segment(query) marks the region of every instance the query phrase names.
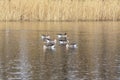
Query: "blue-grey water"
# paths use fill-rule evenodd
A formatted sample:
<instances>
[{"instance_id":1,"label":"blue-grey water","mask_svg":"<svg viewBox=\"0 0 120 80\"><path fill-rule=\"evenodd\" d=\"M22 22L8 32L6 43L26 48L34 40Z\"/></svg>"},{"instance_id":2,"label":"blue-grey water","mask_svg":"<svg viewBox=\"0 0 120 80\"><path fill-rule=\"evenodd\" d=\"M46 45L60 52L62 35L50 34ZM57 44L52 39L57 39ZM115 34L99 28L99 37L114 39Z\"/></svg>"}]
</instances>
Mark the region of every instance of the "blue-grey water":
<instances>
[{"instance_id":1,"label":"blue-grey water","mask_svg":"<svg viewBox=\"0 0 120 80\"><path fill-rule=\"evenodd\" d=\"M10 22L6 23L1 21L0 26L0 80L120 80L120 26L120 22L78 22L80 23L74 22L59 22L61 23L55 22L57 23L51 22ZM49 34L53 40L54 39L57 38L55 34L61 33L65 33L65 32L68 34L68 38L70 42L75 42L79 45L77 49L71 49L67 50L65 46L61 46L57 44L56 45L56 50L43 50L43 46L44 44L42 40L41 39L41 35L44 34Z\"/></svg>"}]
</instances>

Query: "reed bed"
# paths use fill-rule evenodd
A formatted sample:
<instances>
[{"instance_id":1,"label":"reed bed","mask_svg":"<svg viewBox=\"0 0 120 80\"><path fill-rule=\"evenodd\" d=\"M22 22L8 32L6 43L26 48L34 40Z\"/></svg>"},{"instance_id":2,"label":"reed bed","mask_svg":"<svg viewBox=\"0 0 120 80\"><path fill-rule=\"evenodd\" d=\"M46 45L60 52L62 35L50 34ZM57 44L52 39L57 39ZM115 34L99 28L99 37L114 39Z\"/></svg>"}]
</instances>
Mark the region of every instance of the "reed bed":
<instances>
[{"instance_id":1,"label":"reed bed","mask_svg":"<svg viewBox=\"0 0 120 80\"><path fill-rule=\"evenodd\" d=\"M0 0L0 20L3 21L17 21L21 20L34 21L77 21L84 20L82 21L91 20L119 20L120 18L120 1L118 0Z\"/></svg>"}]
</instances>

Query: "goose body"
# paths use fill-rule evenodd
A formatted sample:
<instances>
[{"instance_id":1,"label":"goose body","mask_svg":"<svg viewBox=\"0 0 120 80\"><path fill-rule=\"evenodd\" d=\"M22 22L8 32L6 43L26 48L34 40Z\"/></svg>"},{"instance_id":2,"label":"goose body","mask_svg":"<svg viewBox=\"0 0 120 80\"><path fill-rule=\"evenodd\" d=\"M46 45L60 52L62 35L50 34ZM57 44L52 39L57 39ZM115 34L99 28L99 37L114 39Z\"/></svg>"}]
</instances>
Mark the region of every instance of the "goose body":
<instances>
[{"instance_id":1,"label":"goose body","mask_svg":"<svg viewBox=\"0 0 120 80\"><path fill-rule=\"evenodd\" d=\"M48 43L44 45L43 48L46 49L55 49L55 44L52 43Z\"/></svg>"},{"instance_id":2,"label":"goose body","mask_svg":"<svg viewBox=\"0 0 120 80\"><path fill-rule=\"evenodd\" d=\"M57 40L56 39L52 40L50 39L46 39L46 43L49 44L56 44Z\"/></svg>"},{"instance_id":3,"label":"goose body","mask_svg":"<svg viewBox=\"0 0 120 80\"><path fill-rule=\"evenodd\" d=\"M50 39L50 36L48 35L42 35L41 38L44 42L46 39Z\"/></svg>"},{"instance_id":4,"label":"goose body","mask_svg":"<svg viewBox=\"0 0 120 80\"><path fill-rule=\"evenodd\" d=\"M58 40L59 42L59 44L64 45L69 43L69 39L68 41L67 38L62 38Z\"/></svg>"},{"instance_id":5,"label":"goose body","mask_svg":"<svg viewBox=\"0 0 120 80\"><path fill-rule=\"evenodd\" d=\"M63 38L67 37L67 33L63 33L65 34L57 34L58 40L59 38Z\"/></svg>"},{"instance_id":6,"label":"goose body","mask_svg":"<svg viewBox=\"0 0 120 80\"><path fill-rule=\"evenodd\" d=\"M69 43L71 44L67 44L66 46L67 50L69 48L74 49L78 48L77 44L75 43Z\"/></svg>"}]
</instances>

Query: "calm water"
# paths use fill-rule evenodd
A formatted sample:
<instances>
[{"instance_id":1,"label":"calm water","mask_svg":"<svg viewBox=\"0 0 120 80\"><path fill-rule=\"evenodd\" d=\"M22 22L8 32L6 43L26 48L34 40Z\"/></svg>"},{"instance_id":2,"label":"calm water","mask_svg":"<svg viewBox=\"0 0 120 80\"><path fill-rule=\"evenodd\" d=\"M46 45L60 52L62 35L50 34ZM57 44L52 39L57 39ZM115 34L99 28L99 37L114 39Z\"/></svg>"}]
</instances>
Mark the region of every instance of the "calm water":
<instances>
[{"instance_id":1,"label":"calm water","mask_svg":"<svg viewBox=\"0 0 120 80\"><path fill-rule=\"evenodd\" d=\"M56 23L50 22L52 23L43 22L45 23L31 22L32 23L26 22L22 23L18 22L14 22L6 23L1 22L0 25L0 80L120 80L120 26L120 22L86 22L74 23L70 22L64 23ZM61 46L57 45L55 51L51 50L48 50L44 51L43 48L43 43L40 37L42 33L43 34L49 34L52 38L56 38L56 34L60 33L64 33L64 32L68 33L69 39L72 43L72 40L78 44L78 49L72 50L66 50L65 46Z\"/></svg>"}]
</instances>

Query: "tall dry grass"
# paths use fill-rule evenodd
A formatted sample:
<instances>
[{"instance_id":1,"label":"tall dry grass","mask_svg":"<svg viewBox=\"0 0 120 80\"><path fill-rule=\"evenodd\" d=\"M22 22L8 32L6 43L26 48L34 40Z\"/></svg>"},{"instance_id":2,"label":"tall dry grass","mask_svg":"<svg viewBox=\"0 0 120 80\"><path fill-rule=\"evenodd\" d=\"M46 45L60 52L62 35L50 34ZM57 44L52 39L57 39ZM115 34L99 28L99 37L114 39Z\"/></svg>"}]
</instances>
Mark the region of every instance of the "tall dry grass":
<instances>
[{"instance_id":1,"label":"tall dry grass","mask_svg":"<svg viewBox=\"0 0 120 80\"><path fill-rule=\"evenodd\" d=\"M22 20L36 20L47 21L52 20L50 21L56 20L54 21L67 20L76 20L74 21L83 20L119 20L120 18L120 1L118 0L0 0L0 19L1 21Z\"/></svg>"}]
</instances>

